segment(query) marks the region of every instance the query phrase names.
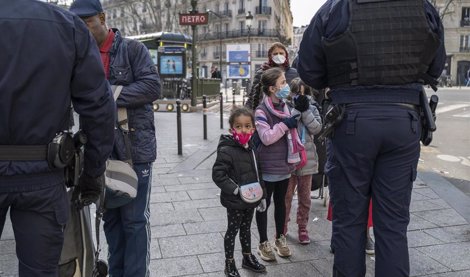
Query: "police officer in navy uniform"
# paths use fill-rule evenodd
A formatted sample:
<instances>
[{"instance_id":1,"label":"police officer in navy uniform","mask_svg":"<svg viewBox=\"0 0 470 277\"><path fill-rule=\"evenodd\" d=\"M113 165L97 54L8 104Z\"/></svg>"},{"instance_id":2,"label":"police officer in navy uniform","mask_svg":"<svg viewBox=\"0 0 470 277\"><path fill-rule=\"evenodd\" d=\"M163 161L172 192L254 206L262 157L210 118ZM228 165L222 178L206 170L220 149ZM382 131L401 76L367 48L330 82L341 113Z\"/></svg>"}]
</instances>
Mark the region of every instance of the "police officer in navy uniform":
<instances>
[{"instance_id":1,"label":"police officer in navy uniform","mask_svg":"<svg viewBox=\"0 0 470 277\"><path fill-rule=\"evenodd\" d=\"M330 183L330 191L333 208L333 228L332 245L335 250L333 276L360 277L366 274L365 257L366 227L367 223L369 199L372 198L374 227L376 246L375 277L396 277L409 276L409 260L407 240L407 228L410 219L409 210L412 186L416 176L420 147L421 124L419 111L420 95L423 84L432 82L440 76L445 60L443 29L438 13L427 0L328 0L316 14L304 35L300 46L298 70L302 80L315 89L331 88L329 94L334 104L344 107L343 119L336 125L333 135L328 139L328 158L326 170Z\"/></svg>"},{"instance_id":2,"label":"police officer in navy uniform","mask_svg":"<svg viewBox=\"0 0 470 277\"><path fill-rule=\"evenodd\" d=\"M105 169L105 162L111 153L114 137L115 107L110 88L106 80L98 49L93 38L80 18L56 6L33 0L0 1L0 32L2 36L0 43L0 127L0 235L9 209L16 241L16 251L19 262L19 277L58 277L58 264L63 242L63 230L68 217L68 200L65 187L64 168L60 168L61 160L57 156L47 160L58 134L69 128L71 103L81 119L81 127L88 139L84 154L84 170L79 185L83 203L88 204L96 200L102 189L102 176Z\"/></svg>"}]
</instances>

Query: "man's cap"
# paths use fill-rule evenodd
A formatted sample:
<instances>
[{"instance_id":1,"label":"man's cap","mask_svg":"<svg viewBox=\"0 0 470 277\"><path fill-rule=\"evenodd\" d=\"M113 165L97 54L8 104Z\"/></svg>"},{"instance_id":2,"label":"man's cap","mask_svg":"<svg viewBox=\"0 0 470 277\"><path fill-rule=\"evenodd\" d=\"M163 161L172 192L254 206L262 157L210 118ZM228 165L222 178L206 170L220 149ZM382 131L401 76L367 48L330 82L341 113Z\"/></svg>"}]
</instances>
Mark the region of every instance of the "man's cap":
<instances>
[{"instance_id":1,"label":"man's cap","mask_svg":"<svg viewBox=\"0 0 470 277\"><path fill-rule=\"evenodd\" d=\"M99 0L75 0L71 5L69 11L75 14L80 17L88 17L96 15L103 12L102 6Z\"/></svg>"}]
</instances>

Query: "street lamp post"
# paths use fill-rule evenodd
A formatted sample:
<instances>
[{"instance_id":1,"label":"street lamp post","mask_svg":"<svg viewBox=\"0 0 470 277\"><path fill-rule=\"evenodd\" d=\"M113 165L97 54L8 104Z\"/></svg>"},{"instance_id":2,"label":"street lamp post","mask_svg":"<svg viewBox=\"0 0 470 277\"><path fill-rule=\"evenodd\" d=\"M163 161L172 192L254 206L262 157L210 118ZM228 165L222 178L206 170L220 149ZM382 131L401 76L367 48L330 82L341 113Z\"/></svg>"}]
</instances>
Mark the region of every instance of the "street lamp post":
<instances>
[{"instance_id":1,"label":"street lamp post","mask_svg":"<svg viewBox=\"0 0 470 277\"><path fill-rule=\"evenodd\" d=\"M221 83L223 82L222 67L222 26L222 20L224 16L219 14L218 13L211 10L207 10L208 13L211 13L219 18L220 23L220 27L218 35L219 41L219 69L221 81ZM225 84L225 92L226 94L227 95L227 88ZM226 96L226 98L228 97Z\"/></svg>"},{"instance_id":2,"label":"street lamp post","mask_svg":"<svg viewBox=\"0 0 470 277\"><path fill-rule=\"evenodd\" d=\"M252 68L251 53L252 55L251 48L251 43L250 39L252 23L253 19L253 16L250 11L247 12L245 20L246 19L245 23L247 27L248 31L248 35L249 53L249 79L247 83L247 87L246 90L250 87L251 82L251 78L252 74L251 75ZM246 92L245 90L245 95L247 92L249 93L247 90ZM244 95L242 99L244 100Z\"/></svg>"},{"instance_id":3,"label":"street lamp post","mask_svg":"<svg viewBox=\"0 0 470 277\"><path fill-rule=\"evenodd\" d=\"M192 50L192 82L191 87L192 85L191 100L191 106L196 106L197 102L197 95L198 91L197 84L197 45L196 47L197 40L197 32L196 25L192 25L192 33L193 37ZM189 12L193 14L197 13L197 0L191 0L191 2L192 10Z\"/></svg>"}]
</instances>

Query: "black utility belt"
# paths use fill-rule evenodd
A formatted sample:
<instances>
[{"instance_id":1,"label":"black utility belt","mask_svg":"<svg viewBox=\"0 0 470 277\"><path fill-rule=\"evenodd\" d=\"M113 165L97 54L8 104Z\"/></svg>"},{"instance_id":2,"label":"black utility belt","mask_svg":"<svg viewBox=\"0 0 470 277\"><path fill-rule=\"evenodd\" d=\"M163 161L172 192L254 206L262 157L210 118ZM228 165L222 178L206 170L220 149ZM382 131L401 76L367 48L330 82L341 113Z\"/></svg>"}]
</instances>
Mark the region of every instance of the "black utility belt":
<instances>
[{"instance_id":1,"label":"black utility belt","mask_svg":"<svg viewBox=\"0 0 470 277\"><path fill-rule=\"evenodd\" d=\"M47 145L0 145L0 161L47 161L51 168L63 168L68 165L74 156L75 150L74 141L71 134L67 132L60 133Z\"/></svg>"},{"instance_id":2,"label":"black utility belt","mask_svg":"<svg viewBox=\"0 0 470 277\"><path fill-rule=\"evenodd\" d=\"M365 107L370 106L381 107L379 106L388 107L399 107L408 109L419 112L420 110L418 105L411 104L405 103L385 103L377 102L379 103L371 102L366 102L364 103L354 103L344 104L345 108L351 107Z\"/></svg>"}]
</instances>

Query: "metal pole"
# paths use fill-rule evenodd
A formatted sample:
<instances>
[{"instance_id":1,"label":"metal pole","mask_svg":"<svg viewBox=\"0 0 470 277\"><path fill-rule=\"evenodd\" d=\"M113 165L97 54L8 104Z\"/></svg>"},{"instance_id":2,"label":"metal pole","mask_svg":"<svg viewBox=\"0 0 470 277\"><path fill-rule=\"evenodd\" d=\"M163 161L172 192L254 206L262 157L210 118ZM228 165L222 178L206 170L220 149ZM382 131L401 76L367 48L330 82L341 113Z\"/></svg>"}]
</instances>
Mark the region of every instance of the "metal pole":
<instances>
[{"instance_id":1,"label":"metal pole","mask_svg":"<svg viewBox=\"0 0 470 277\"><path fill-rule=\"evenodd\" d=\"M192 25L192 57L192 85L191 102L191 106L194 106L193 107L197 105L197 98L196 98L198 93L197 82L197 29L197 25ZM191 0L191 3L192 9L190 13L197 13L197 0Z\"/></svg>"},{"instance_id":2,"label":"metal pole","mask_svg":"<svg viewBox=\"0 0 470 277\"><path fill-rule=\"evenodd\" d=\"M232 88L232 94L233 98L232 101L233 106L236 104L235 99L235 88ZM232 85L233 87L233 84Z\"/></svg>"},{"instance_id":3,"label":"metal pole","mask_svg":"<svg viewBox=\"0 0 470 277\"><path fill-rule=\"evenodd\" d=\"M219 65L220 79L220 81L222 85L223 78L222 71L223 73L222 66L222 52L223 54L222 47L222 18L221 16L219 17L220 21L219 39Z\"/></svg>"},{"instance_id":4,"label":"metal pole","mask_svg":"<svg viewBox=\"0 0 470 277\"><path fill-rule=\"evenodd\" d=\"M178 155L182 155L182 137L181 118L181 102L178 98L178 100L176 100L176 104L177 124L177 141L178 151Z\"/></svg>"},{"instance_id":5,"label":"metal pole","mask_svg":"<svg viewBox=\"0 0 470 277\"><path fill-rule=\"evenodd\" d=\"M206 95L204 95L202 96L203 100L203 136L204 140L207 140L207 99Z\"/></svg>"},{"instance_id":6,"label":"metal pole","mask_svg":"<svg viewBox=\"0 0 470 277\"><path fill-rule=\"evenodd\" d=\"M225 128L223 126L223 94L224 93L220 92L220 129L221 129Z\"/></svg>"}]
</instances>

